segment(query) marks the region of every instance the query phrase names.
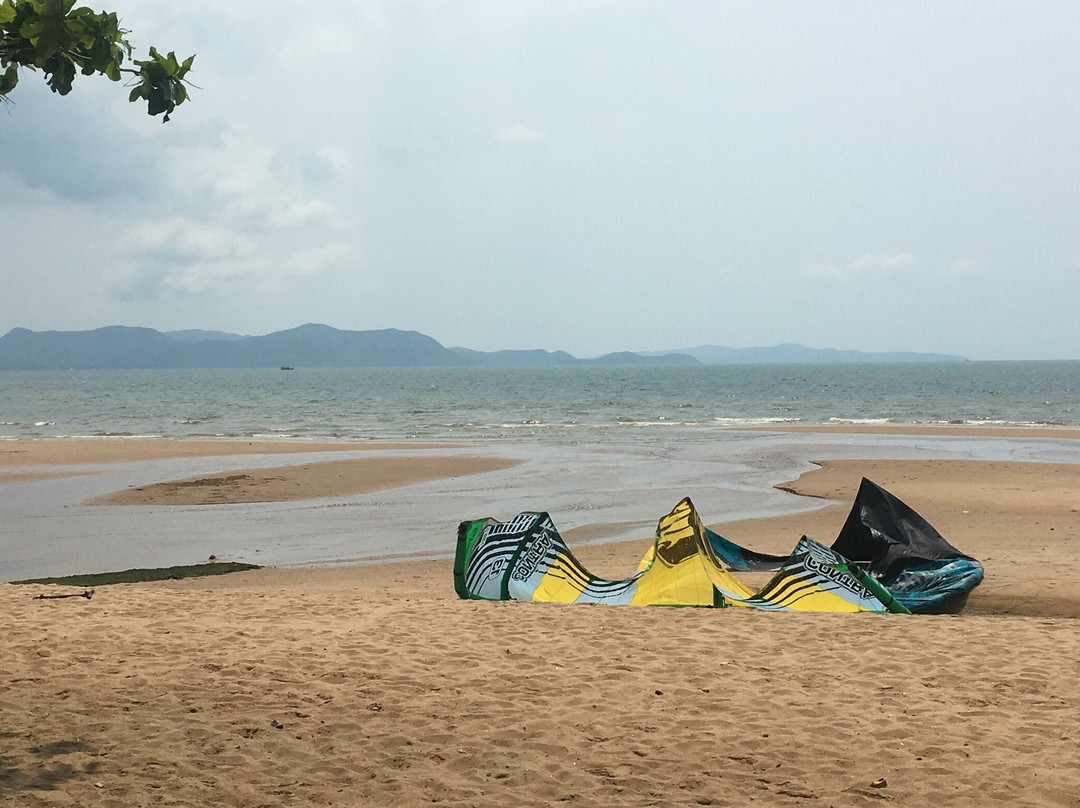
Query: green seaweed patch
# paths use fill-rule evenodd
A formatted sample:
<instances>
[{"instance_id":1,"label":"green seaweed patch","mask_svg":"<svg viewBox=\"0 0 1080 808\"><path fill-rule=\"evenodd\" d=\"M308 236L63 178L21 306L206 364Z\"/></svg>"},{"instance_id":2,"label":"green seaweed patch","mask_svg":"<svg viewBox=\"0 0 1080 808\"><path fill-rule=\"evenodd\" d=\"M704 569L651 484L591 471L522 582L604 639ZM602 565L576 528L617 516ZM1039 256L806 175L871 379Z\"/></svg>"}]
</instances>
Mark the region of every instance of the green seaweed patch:
<instances>
[{"instance_id":1,"label":"green seaweed patch","mask_svg":"<svg viewBox=\"0 0 1080 808\"><path fill-rule=\"evenodd\" d=\"M215 562L159 568L139 569L129 569L124 571L11 581L12 584L45 584L92 587L123 583L136 583L166 580L175 580L224 574L255 569L259 569L258 565L235 562Z\"/></svg>"}]
</instances>

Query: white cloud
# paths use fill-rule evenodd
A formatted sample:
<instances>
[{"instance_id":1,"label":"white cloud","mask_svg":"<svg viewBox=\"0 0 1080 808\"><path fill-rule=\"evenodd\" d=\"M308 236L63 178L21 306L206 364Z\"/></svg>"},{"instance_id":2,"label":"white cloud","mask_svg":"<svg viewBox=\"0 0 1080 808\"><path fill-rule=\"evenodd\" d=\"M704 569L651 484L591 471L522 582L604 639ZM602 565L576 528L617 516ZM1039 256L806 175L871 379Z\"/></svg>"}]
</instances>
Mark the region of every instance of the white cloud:
<instances>
[{"instance_id":1,"label":"white cloud","mask_svg":"<svg viewBox=\"0 0 1080 808\"><path fill-rule=\"evenodd\" d=\"M278 285L293 277L309 277L343 269L353 250L352 244L346 241L276 253L273 245L245 235L240 235L225 227L204 223L181 217L173 217L163 220L138 222L120 244L127 259L113 276L111 282L113 293L120 298L149 299L174 295L192 295L223 292L228 287L261 288Z\"/></svg>"},{"instance_id":2,"label":"white cloud","mask_svg":"<svg viewBox=\"0 0 1080 808\"><path fill-rule=\"evenodd\" d=\"M291 160L268 142L238 127L232 127L224 134L219 142L194 148L178 147L170 150L170 185L195 200L210 194L227 217L256 226L295 226L314 221L330 222L334 217L334 207L325 200L309 193L303 172L289 169L296 160ZM334 166L329 154L339 157L331 147L326 156L316 155L328 166Z\"/></svg>"},{"instance_id":3,"label":"white cloud","mask_svg":"<svg viewBox=\"0 0 1080 808\"><path fill-rule=\"evenodd\" d=\"M240 127L230 127L221 136L199 146L170 146L164 198L158 209L175 211L172 215L143 219L128 227L118 241L125 257L107 279L116 298L146 300L179 296L227 294L231 291L277 288L289 277L319 275L342 267L353 246L339 235L345 223L336 215L334 206L309 190L314 185L325 186L348 158L333 146L292 148L274 146ZM327 229L338 232L338 238L327 243Z\"/></svg>"},{"instance_id":4,"label":"white cloud","mask_svg":"<svg viewBox=\"0 0 1080 808\"><path fill-rule=\"evenodd\" d=\"M349 152L338 146L328 144L324 144L317 149L317 155L331 166L335 171L342 171L350 167L352 162Z\"/></svg>"},{"instance_id":5,"label":"white cloud","mask_svg":"<svg viewBox=\"0 0 1080 808\"><path fill-rule=\"evenodd\" d=\"M258 275L263 264L252 241L219 226L202 223L184 217L176 216L164 220L138 222L124 237L120 246L127 259L111 279L113 294L120 298L152 299L173 294L188 295L203 293L239 279Z\"/></svg>"},{"instance_id":6,"label":"white cloud","mask_svg":"<svg viewBox=\"0 0 1080 808\"><path fill-rule=\"evenodd\" d=\"M132 255L137 257L156 256L167 257L178 262L193 261L214 261L232 259L251 254L252 246L249 240L241 237L219 226L205 224L184 217L176 216L163 220L138 222L127 235L121 245Z\"/></svg>"},{"instance_id":7,"label":"white cloud","mask_svg":"<svg viewBox=\"0 0 1080 808\"><path fill-rule=\"evenodd\" d=\"M862 254L845 265L833 263L812 265L806 273L812 279L843 281L865 279L880 279L910 272L914 270L917 264L915 256L907 252L894 254Z\"/></svg>"},{"instance_id":8,"label":"white cloud","mask_svg":"<svg viewBox=\"0 0 1080 808\"><path fill-rule=\"evenodd\" d=\"M345 268L346 263L355 250L350 242L338 242L296 252L290 256L285 266L288 274L297 275L317 275L339 270Z\"/></svg>"},{"instance_id":9,"label":"white cloud","mask_svg":"<svg viewBox=\"0 0 1080 808\"><path fill-rule=\"evenodd\" d=\"M0 168L0 210L15 209L44 209L58 207L63 200L61 196L49 186L43 185L31 186L13 172Z\"/></svg>"}]
</instances>

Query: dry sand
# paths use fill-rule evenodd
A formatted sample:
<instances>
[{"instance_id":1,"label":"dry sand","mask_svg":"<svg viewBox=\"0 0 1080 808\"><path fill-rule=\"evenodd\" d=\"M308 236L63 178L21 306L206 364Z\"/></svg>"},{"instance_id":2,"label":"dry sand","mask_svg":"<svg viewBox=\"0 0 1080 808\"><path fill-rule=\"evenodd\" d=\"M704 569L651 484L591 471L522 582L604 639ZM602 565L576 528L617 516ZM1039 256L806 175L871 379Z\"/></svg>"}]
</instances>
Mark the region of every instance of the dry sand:
<instances>
[{"instance_id":1,"label":"dry sand","mask_svg":"<svg viewBox=\"0 0 1080 808\"><path fill-rule=\"evenodd\" d=\"M829 543L835 537L863 473L905 499L962 549L985 561L987 577L961 616L847 616L459 601L447 560L289 571L267 569L216 578L99 588L90 599L34 600L54 587L0 585L0 805L263 805L648 806L1080 805L1080 631L1076 574L1080 560L1080 468L1055 464L830 460L792 485L803 494L838 497L841 504L809 514L718 525L723 535L762 551L784 552L805 532ZM580 558L597 573L623 577L635 567L644 541L580 548ZM566 534L571 545L590 528Z\"/></svg>"}]
</instances>

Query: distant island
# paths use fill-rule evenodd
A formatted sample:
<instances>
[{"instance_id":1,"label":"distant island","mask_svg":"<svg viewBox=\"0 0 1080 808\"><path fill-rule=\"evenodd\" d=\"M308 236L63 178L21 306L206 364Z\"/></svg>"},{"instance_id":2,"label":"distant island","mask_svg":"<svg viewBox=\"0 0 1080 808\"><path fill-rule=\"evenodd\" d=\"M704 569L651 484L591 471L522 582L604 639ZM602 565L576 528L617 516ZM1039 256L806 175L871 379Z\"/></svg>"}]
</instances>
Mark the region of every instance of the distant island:
<instances>
[{"instance_id":1,"label":"distant island","mask_svg":"<svg viewBox=\"0 0 1080 808\"><path fill-rule=\"evenodd\" d=\"M949 354L906 352L864 352L855 350L821 349L810 348L797 344L782 344L769 347L734 348L711 345L682 349L678 352L692 357L704 364L808 364L908 362L945 362L968 361L962 356Z\"/></svg>"},{"instance_id":2,"label":"distant island","mask_svg":"<svg viewBox=\"0 0 1080 808\"><path fill-rule=\"evenodd\" d=\"M85 331L34 331L16 327L0 338L0 370L227 368L397 367L514 367L684 365L754 363L807 363L925 361L964 361L963 357L940 354L900 353L869 353L808 348L798 345L738 349L707 345L688 349L645 353L617 352L593 358L577 358L563 351L527 350L478 351L459 347L447 347L419 332L393 329L350 331L315 323L255 337L214 331L192 330L161 332L150 328L114 326Z\"/></svg>"}]
</instances>

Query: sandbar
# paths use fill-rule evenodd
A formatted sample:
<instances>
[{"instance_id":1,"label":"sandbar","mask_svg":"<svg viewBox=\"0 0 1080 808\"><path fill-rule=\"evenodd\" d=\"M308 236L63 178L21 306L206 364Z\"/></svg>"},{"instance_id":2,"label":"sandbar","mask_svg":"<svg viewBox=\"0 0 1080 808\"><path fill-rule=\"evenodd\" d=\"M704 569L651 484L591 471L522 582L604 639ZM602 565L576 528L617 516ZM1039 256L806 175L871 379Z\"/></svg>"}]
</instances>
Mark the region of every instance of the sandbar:
<instances>
[{"instance_id":1,"label":"sandbar","mask_svg":"<svg viewBox=\"0 0 1080 808\"><path fill-rule=\"evenodd\" d=\"M512 467L520 462L511 458L459 456L434 456L430 457L380 457L318 462L295 466L283 466L264 469L241 469L134 487L86 500L88 505L188 505L294 501L322 497L333 497L377 491L428 480L489 472Z\"/></svg>"}]
</instances>

